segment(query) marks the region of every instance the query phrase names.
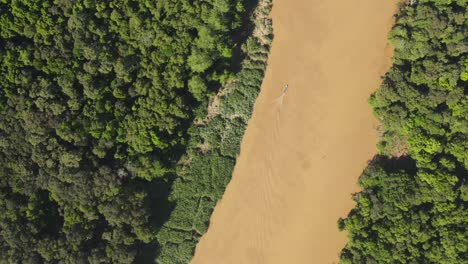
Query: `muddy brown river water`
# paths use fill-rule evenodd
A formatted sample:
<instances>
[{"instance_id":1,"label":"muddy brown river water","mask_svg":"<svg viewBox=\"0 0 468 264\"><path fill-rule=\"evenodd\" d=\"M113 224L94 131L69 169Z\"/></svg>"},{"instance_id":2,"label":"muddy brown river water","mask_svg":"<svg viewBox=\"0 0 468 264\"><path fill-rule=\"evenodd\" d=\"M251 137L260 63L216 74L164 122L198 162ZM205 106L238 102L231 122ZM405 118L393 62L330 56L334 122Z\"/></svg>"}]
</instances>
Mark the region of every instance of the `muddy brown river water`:
<instances>
[{"instance_id":1,"label":"muddy brown river water","mask_svg":"<svg viewBox=\"0 0 468 264\"><path fill-rule=\"evenodd\" d=\"M397 0L274 0L271 16L273 21L274 37L265 78L250 121L241 145L241 151L232 178L221 201L217 205L211 218L208 231L199 242L192 263L197 264L268 264L337 263L340 250L346 245L346 234L338 231L336 223L339 217L345 216L354 205L350 195L358 190L357 179L369 160L376 152L377 134L375 128L377 124L367 103L368 96L381 84L381 77L390 65L391 49L388 45L386 36L392 25ZM275 101L281 94L286 83L289 87L281 102Z\"/></svg>"}]
</instances>

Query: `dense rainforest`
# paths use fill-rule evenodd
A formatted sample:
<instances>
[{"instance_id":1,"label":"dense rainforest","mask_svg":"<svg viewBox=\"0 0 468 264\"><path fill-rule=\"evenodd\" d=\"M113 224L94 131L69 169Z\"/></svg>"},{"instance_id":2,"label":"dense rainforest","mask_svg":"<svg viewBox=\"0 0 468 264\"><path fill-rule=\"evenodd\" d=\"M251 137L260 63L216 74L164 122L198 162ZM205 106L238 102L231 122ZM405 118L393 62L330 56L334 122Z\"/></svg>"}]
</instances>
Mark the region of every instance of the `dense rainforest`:
<instances>
[{"instance_id":1,"label":"dense rainforest","mask_svg":"<svg viewBox=\"0 0 468 264\"><path fill-rule=\"evenodd\" d=\"M371 162L358 181L363 190L353 196L357 204L347 217L338 221L339 228L347 230L349 241L341 253L341 263L468 263L468 56L468 0L418 0L402 2L395 24L388 37L395 48L394 64L384 77L383 84L370 98L370 103L382 124L382 136L379 145L379 155Z\"/></svg>"},{"instance_id":2,"label":"dense rainforest","mask_svg":"<svg viewBox=\"0 0 468 264\"><path fill-rule=\"evenodd\" d=\"M156 0L114 0L106 1L84 0L0 0L0 263L155 263L186 263L191 257L195 243L205 230L212 209L229 179L241 137L262 79L271 30L265 15L269 10L269 2L258 12L256 1L242 0Z\"/></svg>"}]
</instances>

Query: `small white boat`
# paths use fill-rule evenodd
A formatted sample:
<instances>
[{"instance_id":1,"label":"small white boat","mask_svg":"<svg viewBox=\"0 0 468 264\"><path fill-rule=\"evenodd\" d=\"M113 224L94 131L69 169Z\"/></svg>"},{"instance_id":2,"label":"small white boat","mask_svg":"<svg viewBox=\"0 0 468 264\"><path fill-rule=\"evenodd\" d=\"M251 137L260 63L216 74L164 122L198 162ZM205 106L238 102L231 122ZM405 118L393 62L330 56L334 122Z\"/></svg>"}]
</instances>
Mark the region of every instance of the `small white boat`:
<instances>
[{"instance_id":1,"label":"small white boat","mask_svg":"<svg viewBox=\"0 0 468 264\"><path fill-rule=\"evenodd\" d=\"M287 92L288 88L288 84L287 83L283 89L282 94L283 95Z\"/></svg>"}]
</instances>

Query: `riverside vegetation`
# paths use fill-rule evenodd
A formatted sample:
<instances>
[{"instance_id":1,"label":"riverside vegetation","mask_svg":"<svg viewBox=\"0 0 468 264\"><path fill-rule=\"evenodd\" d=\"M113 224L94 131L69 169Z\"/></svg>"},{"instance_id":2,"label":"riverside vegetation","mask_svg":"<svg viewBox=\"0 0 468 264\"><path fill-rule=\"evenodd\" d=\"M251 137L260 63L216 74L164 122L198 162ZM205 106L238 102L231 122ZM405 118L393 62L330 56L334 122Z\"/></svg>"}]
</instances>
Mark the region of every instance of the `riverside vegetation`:
<instances>
[{"instance_id":1,"label":"riverside vegetation","mask_svg":"<svg viewBox=\"0 0 468 264\"><path fill-rule=\"evenodd\" d=\"M196 242L206 230L210 214L230 178L243 132L261 83L271 38L271 26L267 17L270 7L270 1L226 0L193 1L189 0L132 1L57 0L51 1L1 0L0 8L0 263L187 263L191 258Z\"/></svg>"},{"instance_id":2,"label":"riverside vegetation","mask_svg":"<svg viewBox=\"0 0 468 264\"><path fill-rule=\"evenodd\" d=\"M359 180L362 191L354 196L356 206L345 219L339 219L338 228L348 230L348 243L341 253L341 263L468 263L468 257L468 181L468 25L467 0L417 0L402 4L396 19L396 24L388 36L395 49L394 64L384 77L383 85L369 99L376 115L382 123L382 136L379 145L379 154L369 165Z\"/></svg>"}]
</instances>

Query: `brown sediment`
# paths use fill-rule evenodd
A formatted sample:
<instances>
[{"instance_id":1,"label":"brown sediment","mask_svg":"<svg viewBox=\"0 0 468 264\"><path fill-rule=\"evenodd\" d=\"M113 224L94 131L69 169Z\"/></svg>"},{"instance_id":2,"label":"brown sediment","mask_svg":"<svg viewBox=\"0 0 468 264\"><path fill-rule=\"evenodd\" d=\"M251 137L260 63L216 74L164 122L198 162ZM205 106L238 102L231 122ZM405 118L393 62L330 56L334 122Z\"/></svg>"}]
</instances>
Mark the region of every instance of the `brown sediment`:
<instances>
[{"instance_id":1,"label":"brown sediment","mask_svg":"<svg viewBox=\"0 0 468 264\"><path fill-rule=\"evenodd\" d=\"M392 25L397 1L355 0L274 0L272 13L274 37L265 78L250 121L241 145L241 151L232 178L221 201L217 205L211 219L208 231L202 238L197 247L192 264L265 263L269 264L302 263L335 263L346 242L346 234L338 231L336 223L339 217L345 216L353 206L351 193L358 191L357 180L367 162L376 152L377 135L375 128L377 124L367 103L368 96L380 85L381 77L390 65L391 50L387 44L386 36ZM275 99L280 95L285 84L289 84L289 89L280 106Z\"/></svg>"}]
</instances>

